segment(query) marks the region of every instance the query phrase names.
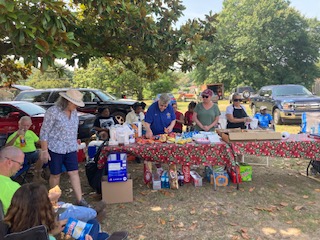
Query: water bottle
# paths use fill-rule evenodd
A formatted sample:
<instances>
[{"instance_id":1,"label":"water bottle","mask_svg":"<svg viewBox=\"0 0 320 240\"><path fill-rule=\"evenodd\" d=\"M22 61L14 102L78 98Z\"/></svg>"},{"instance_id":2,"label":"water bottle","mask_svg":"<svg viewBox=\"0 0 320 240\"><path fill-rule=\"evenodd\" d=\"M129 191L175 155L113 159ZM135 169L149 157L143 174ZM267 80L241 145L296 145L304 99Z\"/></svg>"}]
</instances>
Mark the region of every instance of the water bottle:
<instances>
[{"instance_id":1,"label":"water bottle","mask_svg":"<svg viewBox=\"0 0 320 240\"><path fill-rule=\"evenodd\" d=\"M307 129L307 122L306 113L305 112L303 113L302 114L301 129L301 133L306 133Z\"/></svg>"},{"instance_id":2,"label":"water bottle","mask_svg":"<svg viewBox=\"0 0 320 240\"><path fill-rule=\"evenodd\" d=\"M182 173L178 172L178 182L179 186L183 186L184 184L184 177Z\"/></svg>"},{"instance_id":3,"label":"water bottle","mask_svg":"<svg viewBox=\"0 0 320 240\"><path fill-rule=\"evenodd\" d=\"M165 172L163 172L163 174L161 176L161 187L162 189L165 188Z\"/></svg>"},{"instance_id":4,"label":"water bottle","mask_svg":"<svg viewBox=\"0 0 320 240\"><path fill-rule=\"evenodd\" d=\"M165 188L170 188L169 175L170 174L166 173L165 180Z\"/></svg>"}]
</instances>

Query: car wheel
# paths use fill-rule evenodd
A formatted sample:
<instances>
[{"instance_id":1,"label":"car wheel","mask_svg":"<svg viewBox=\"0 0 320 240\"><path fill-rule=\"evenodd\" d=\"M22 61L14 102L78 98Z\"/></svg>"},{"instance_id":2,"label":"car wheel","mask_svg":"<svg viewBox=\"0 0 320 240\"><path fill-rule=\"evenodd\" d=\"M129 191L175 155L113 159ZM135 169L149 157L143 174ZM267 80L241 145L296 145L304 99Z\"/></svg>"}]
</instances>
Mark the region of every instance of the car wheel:
<instances>
[{"instance_id":1,"label":"car wheel","mask_svg":"<svg viewBox=\"0 0 320 240\"><path fill-rule=\"evenodd\" d=\"M114 116L118 123L122 125L125 121L125 117L126 117L125 113L121 112L116 112L112 114Z\"/></svg>"},{"instance_id":2,"label":"car wheel","mask_svg":"<svg viewBox=\"0 0 320 240\"><path fill-rule=\"evenodd\" d=\"M273 118L274 122L276 125L280 125L284 123L283 122L280 115L280 111L279 109L275 109L273 113Z\"/></svg>"},{"instance_id":3,"label":"car wheel","mask_svg":"<svg viewBox=\"0 0 320 240\"><path fill-rule=\"evenodd\" d=\"M252 115L255 115L256 113L256 105L253 104L251 107Z\"/></svg>"},{"instance_id":4,"label":"car wheel","mask_svg":"<svg viewBox=\"0 0 320 240\"><path fill-rule=\"evenodd\" d=\"M242 96L243 94L243 98L247 98L246 99L250 97L250 92L248 91L243 91Z\"/></svg>"}]
</instances>

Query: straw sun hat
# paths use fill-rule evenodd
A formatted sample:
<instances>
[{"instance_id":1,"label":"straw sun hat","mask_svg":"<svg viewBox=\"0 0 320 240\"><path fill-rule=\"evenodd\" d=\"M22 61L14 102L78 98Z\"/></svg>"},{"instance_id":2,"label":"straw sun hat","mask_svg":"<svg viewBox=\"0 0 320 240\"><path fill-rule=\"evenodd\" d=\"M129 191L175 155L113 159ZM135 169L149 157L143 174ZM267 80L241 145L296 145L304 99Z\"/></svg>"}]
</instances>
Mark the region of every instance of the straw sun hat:
<instances>
[{"instance_id":1,"label":"straw sun hat","mask_svg":"<svg viewBox=\"0 0 320 240\"><path fill-rule=\"evenodd\" d=\"M77 90L73 89L70 89L66 92L60 92L59 95L61 96L72 103L80 107L84 107L85 105L82 99L83 99L83 94Z\"/></svg>"}]
</instances>

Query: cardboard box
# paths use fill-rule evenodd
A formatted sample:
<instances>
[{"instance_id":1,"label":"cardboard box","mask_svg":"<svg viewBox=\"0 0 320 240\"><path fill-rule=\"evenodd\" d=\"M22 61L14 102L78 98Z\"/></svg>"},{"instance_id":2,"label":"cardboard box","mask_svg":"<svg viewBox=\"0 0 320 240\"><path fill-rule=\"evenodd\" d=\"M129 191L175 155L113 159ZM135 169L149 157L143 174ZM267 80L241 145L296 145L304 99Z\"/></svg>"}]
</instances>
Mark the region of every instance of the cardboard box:
<instances>
[{"instance_id":1,"label":"cardboard box","mask_svg":"<svg viewBox=\"0 0 320 240\"><path fill-rule=\"evenodd\" d=\"M129 179L125 182L108 182L106 178L104 177L103 176L101 185L102 189L102 200L106 202L107 204L120 203L133 202L133 183L132 179Z\"/></svg>"},{"instance_id":2,"label":"cardboard box","mask_svg":"<svg viewBox=\"0 0 320 240\"><path fill-rule=\"evenodd\" d=\"M127 176L127 154L125 153L110 153L107 159L107 164L108 172L107 170L108 180L110 182L122 182L127 181L128 177Z\"/></svg>"},{"instance_id":3,"label":"cardboard box","mask_svg":"<svg viewBox=\"0 0 320 240\"><path fill-rule=\"evenodd\" d=\"M190 171L190 175L193 183L195 187L203 186L202 185L202 177L195 171Z\"/></svg>"},{"instance_id":4,"label":"cardboard box","mask_svg":"<svg viewBox=\"0 0 320 240\"><path fill-rule=\"evenodd\" d=\"M240 163L239 165L241 178L243 182L250 181L252 181L252 166L249 165L245 163Z\"/></svg>"},{"instance_id":5,"label":"cardboard box","mask_svg":"<svg viewBox=\"0 0 320 240\"><path fill-rule=\"evenodd\" d=\"M277 132L265 130L247 130L238 128L236 129L218 129L216 130L217 132L225 142L240 141L247 141L266 140L279 140L282 138L280 132Z\"/></svg>"}]
</instances>

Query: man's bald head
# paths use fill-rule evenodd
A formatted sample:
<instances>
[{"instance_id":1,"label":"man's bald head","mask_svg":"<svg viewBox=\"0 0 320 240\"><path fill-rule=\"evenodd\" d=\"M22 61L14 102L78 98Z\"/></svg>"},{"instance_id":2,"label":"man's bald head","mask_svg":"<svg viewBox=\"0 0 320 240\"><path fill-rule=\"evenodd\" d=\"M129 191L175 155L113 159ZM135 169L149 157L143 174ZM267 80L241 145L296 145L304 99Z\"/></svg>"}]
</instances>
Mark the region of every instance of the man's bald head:
<instances>
[{"instance_id":1,"label":"man's bald head","mask_svg":"<svg viewBox=\"0 0 320 240\"><path fill-rule=\"evenodd\" d=\"M24 154L24 153L18 148L14 146L7 146L9 147L4 147L0 152L0 160L1 162L5 161L7 158L11 159L15 159L20 157L25 155Z\"/></svg>"}]
</instances>

